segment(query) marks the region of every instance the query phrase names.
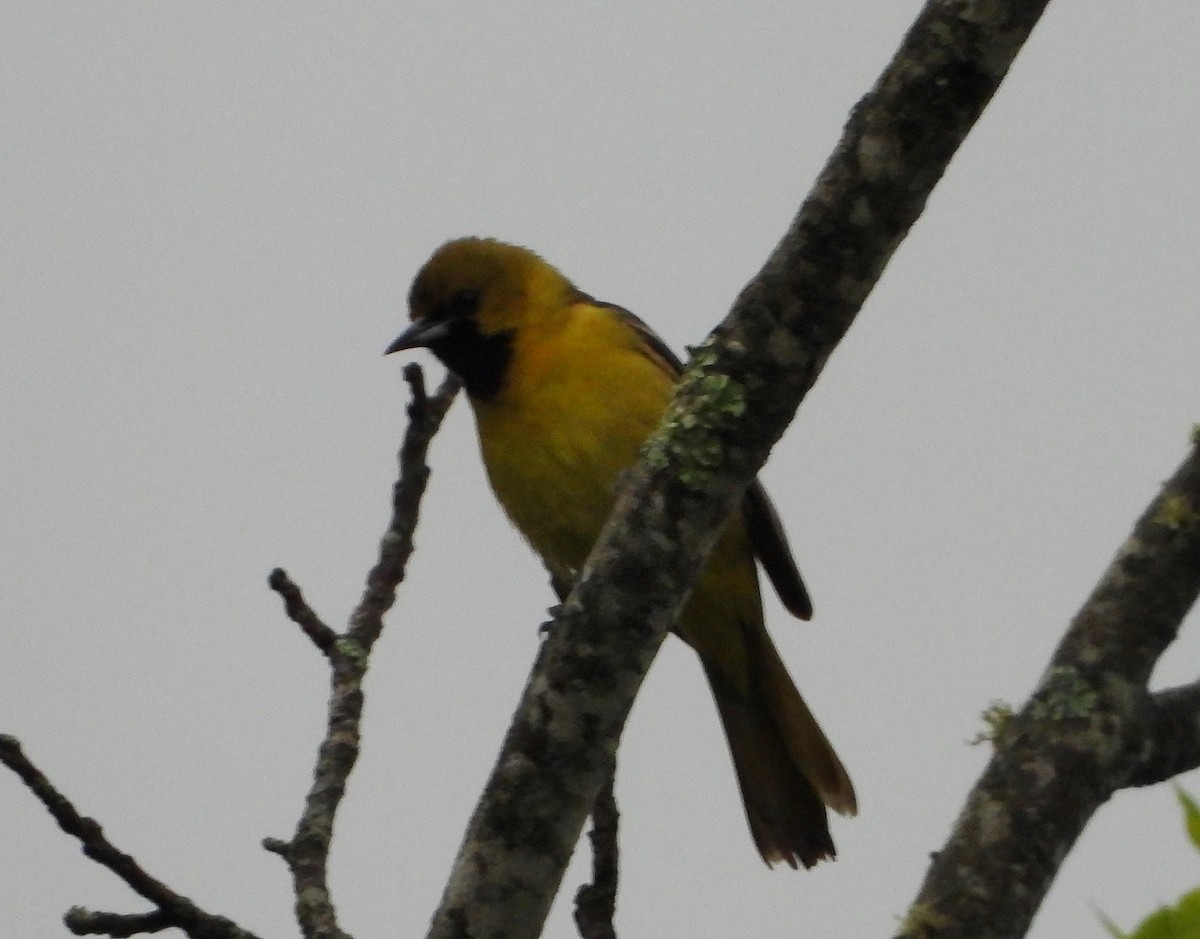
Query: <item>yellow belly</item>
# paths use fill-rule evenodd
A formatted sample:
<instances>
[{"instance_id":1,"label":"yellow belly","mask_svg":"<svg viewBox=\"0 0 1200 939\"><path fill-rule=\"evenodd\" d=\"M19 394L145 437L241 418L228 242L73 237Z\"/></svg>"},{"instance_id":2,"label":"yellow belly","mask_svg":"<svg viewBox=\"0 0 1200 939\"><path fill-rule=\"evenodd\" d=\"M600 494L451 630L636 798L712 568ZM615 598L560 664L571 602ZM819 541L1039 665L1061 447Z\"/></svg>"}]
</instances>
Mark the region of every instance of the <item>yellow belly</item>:
<instances>
[{"instance_id":1,"label":"yellow belly","mask_svg":"<svg viewBox=\"0 0 1200 939\"><path fill-rule=\"evenodd\" d=\"M525 369L517 383L489 401L473 401L487 477L506 513L555 575L566 583L572 580L588 555L614 503L614 490L621 472L632 464L642 443L658 425L674 384L655 363L633 350L608 352L604 361L580 360L560 348L546 360L568 369ZM761 628L762 614L753 559L739 512L727 527L679 620L677 632L706 660L720 669L736 687L746 688L747 666L743 628Z\"/></svg>"}]
</instances>

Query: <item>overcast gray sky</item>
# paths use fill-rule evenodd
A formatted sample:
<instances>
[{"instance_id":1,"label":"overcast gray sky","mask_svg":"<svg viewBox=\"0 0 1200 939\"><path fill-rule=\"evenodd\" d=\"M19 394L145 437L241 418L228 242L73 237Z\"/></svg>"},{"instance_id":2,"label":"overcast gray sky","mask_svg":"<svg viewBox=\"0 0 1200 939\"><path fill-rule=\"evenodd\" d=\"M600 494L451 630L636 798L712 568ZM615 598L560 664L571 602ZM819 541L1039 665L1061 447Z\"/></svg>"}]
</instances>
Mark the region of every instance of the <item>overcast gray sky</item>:
<instances>
[{"instance_id":1,"label":"overcast gray sky","mask_svg":"<svg viewBox=\"0 0 1200 939\"><path fill-rule=\"evenodd\" d=\"M537 248L588 292L638 311L678 349L703 337L778 239L835 141L848 111L886 63L918 8L916 0L698 3L632 2L93 3L7 0L0 8L0 476L4 505L0 558L0 721L79 805L172 887L268 936L294 935L287 873L257 842L293 828L322 726L327 670L264 586L273 565L288 568L320 613L339 624L356 600L385 522L404 403L399 361L380 356L401 325L408 282L434 246L462 233L491 234ZM693 655L674 639L666 644L627 727L618 776L624 867L617 926L623 936L890 936L988 753L968 745L990 700L1025 698L1064 627L1157 487L1181 459L1200 408L1198 10L1191 4L1055 1L764 471L815 599L816 619L799 625L773 604L768 621L785 658L855 778L863 812L835 826L840 860L807 873L765 870L749 841L714 708ZM413 564L370 674L365 750L337 830L332 879L345 927L362 938L423 931L533 656L549 592L542 569L496 509L483 479L467 408L460 402L432 453L434 473ZM1200 881L1168 788L1121 793L1099 813L1066 865L1031 935L1100 937L1096 906L1126 925ZM0 920L10 936L60 938L68 905L138 911L144 906L64 837L14 779L0 773ZM1199 647L1194 623L1155 676L1158 686L1194 679ZM569 936L569 902L558 903L547 934Z\"/></svg>"}]
</instances>

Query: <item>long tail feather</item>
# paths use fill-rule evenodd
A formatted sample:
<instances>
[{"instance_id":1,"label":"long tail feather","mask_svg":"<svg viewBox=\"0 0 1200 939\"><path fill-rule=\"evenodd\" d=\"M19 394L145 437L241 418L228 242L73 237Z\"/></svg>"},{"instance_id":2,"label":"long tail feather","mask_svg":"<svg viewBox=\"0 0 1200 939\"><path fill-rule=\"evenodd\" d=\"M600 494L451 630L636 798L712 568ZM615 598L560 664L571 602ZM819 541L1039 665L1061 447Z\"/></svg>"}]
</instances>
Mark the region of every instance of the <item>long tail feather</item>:
<instances>
[{"instance_id":1,"label":"long tail feather","mask_svg":"<svg viewBox=\"0 0 1200 939\"><path fill-rule=\"evenodd\" d=\"M750 829L758 850L768 864L779 862L807 867L836 854L828 826L826 805L843 814L854 814L858 806L850 778L792 681L764 629L760 627L747 636L754 681L747 695L732 686L716 668L704 664L729 744Z\"/></svg>"}]
</instances>

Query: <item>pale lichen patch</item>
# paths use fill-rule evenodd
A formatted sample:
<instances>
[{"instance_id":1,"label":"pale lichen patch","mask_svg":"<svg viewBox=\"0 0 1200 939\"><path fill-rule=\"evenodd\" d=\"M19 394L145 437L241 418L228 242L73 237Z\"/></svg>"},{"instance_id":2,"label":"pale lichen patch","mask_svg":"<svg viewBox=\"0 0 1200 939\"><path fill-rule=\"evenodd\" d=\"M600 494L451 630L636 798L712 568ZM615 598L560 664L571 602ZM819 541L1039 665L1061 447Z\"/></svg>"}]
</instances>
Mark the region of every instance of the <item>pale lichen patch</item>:
<instances>
[{"instance_id":1,"label":"pale lichen patch","mask_svg":"<svg viewBox=\"0 0 1200 939\"><path fill-rule=\"evenodd\" d=\"M985 845L1006 840L1012 834L1010 813L1008 807L996 800L988 800L981 805L977 816L979 828L979 835L981 843Z\"/></svg>"}]
</instances>

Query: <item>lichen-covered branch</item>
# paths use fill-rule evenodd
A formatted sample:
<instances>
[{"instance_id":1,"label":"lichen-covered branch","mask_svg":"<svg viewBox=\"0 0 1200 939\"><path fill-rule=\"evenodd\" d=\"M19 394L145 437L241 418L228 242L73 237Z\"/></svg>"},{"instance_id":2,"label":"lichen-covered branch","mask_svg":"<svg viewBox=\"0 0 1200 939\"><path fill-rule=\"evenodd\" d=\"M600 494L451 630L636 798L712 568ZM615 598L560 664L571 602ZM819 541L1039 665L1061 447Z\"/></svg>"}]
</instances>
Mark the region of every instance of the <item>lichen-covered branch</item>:
<instances>
[{"instance_id":1,"label":"lichen-covered branch","mask_svg":"<svg viewBox=\"0 0 1200 939\"><path fill-rule=\"evenodd\" d=\"M542 651L452 872L429 936L529 937L538 935L590 806L605 777L635 693L729 513L763 463L914 220L949 160L991 98L1048 0L930 0L875 87L854 109L840 142L787 234L710 340L700 347L643 462L626 479L614 511Z\"/></svg>"},{"instance_id":2,"label":"lichen-covered branch","mask_svg":"<svg viewBox=\"0 0 1200 939\"><path fill-rule=\"evenodd\" d=\"M1200 593L1200 448L1195 448L1151 504L1068 629L1030 702L1000 725L993 757L970 795L946 846L937 853L899 936L914 939L1015 939L1025 934L1060 865L1093 813L1119 788L1158 781L1200 764L1200 693L1194 685L1152 695L1145 686L1151 671Z\"/></svg>"},{"instance_id":3,"label":"lichen-covered branch","mask_svg":"<svg viewBox=\"0 0 1200 939\"><path fill-rule=\"evenodd\" d=\"M369 573L364 594L350 618L347 632L329 637L311 624L320 622L299 599L299 589L281 590L290 615L330 659L331 681L326 735L319 748L314 776L296 832L290 840L264 839L264 847L284 858L293 874L297 918L306 939L350 939L338 924L326 874L335 816L360 750L360 725L364 701L362 687L372 647L382 631L383 615L391 607L413 548L413 538L420 503L430 472L425 460L428 448L459 388L458 380L449 376L432 398L426 394L422 370L411 364L404 372L413 394L408 410L409 423L399 455L400 474L393 491L393 515L381 542L378 561ZM281 570L271 573L272 587L292 583Z\"/></svg>"}]
</instances>

